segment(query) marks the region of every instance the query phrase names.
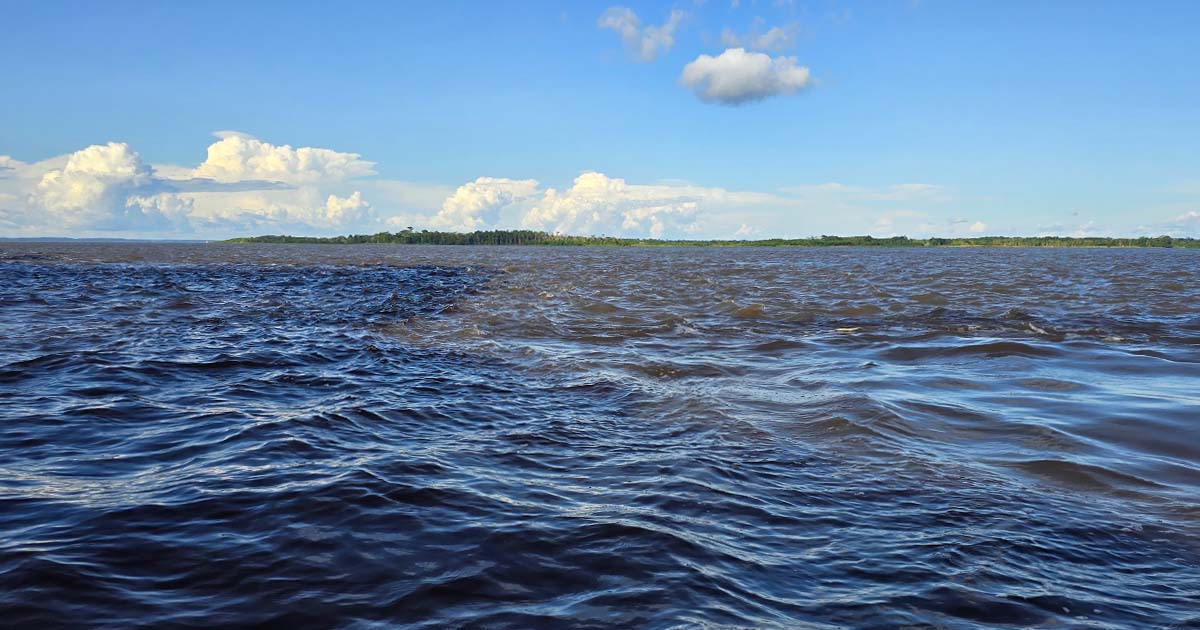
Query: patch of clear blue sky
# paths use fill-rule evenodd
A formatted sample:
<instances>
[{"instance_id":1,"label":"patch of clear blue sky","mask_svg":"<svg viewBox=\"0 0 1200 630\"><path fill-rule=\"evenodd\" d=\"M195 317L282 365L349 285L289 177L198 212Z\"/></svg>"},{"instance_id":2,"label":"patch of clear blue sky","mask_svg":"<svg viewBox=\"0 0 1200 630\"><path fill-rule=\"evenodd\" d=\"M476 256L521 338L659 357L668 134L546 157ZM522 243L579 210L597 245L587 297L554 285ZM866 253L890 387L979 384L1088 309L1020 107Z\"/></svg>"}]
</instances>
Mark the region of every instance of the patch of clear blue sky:
<instances>
[{"instance_id":1,"label":"patch of clear blue sky","mask_svg":"<svg viewBox=\"0 0 1200 630\"><path fill-rule=\"evenodd\" d=\"M436 2L426 3L240 2L32 2L5 0L0 28L0 151L29 162L109 140L127 140L152 163L198 164L213 130L234 128L273 142L357 152L377 163L381 177L456 184L484 175L538 179L552 186L567 183L581 170L594 169L638 183L675 178L732 189L765 190L831 181L872 186L921 181L951 187L962 200L1017 212L1112 214L1159 202L1164 188L1200 178L1200 2L996 1L751 2L628 3L646 23L661 23L673 6L689 11L674 48L651 64L632 63L613 32L598 30L595 20L611 2ZM701 53L718 54L721 29L748 30L758 17L766 27L798 22L802 33L789 53L810 68L821 84L802 94L733 108L702 103L675 82L683 65Z\"/></svg>"}]
</instances>

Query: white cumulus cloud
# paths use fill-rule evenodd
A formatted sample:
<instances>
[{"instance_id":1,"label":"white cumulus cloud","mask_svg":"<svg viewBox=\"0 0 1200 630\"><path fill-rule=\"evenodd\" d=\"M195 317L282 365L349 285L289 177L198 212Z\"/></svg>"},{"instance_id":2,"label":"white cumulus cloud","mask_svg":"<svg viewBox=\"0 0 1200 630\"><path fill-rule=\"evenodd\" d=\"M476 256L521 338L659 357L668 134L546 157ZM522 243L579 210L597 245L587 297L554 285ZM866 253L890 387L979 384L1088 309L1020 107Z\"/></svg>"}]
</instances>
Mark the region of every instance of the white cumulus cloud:
<instances>
[{"instance_id":1,"label":"white cumulus cloud","mask_svg":"<svg viewBox=\"0 0 1200 630\"><path fill-rule=\"evenodd\" d=\"M360 222L368 218L371 207L369 202L365 201L359 191L355 191L350 195L343 198L330 194L327 198L325 206L325 219L330 223L336 225L346 225Z\"/></svg>"},{"instance_id":2,"label":"white cumulus cloud","mask_svg":"<svg viewBox=\"0 0 1200 630\"><path fill-rule=\"evenodd\" d=\"M342 196L317 186L306 186L293 189L253 191L238 190L203 192L186 195L194 203L188 219L195 225L205 229L244 234L248 231L266 230L305 233L370 229L375 219L373 207L358 190Z\"/></svg>"},{"instance_id":3,"label":"white cumulus cloud","mask_svg":"<svg viewBox=\"0 0 1200 630\"><path fill-rule=\"evenodd\" d=\"M553 188L546 190L541 200L522 218L525 227L569 234L599 234L662 237L669 227L687 231L695 226L697 213L703 202L728 194L724 190L672 185L630 185L624 179L612 178L597 172L587 172L578 176L571 187L561 192Z\"/></svg>"},{"instance_id":4,"label":"white cumulus cloud","mask_svg":"<svg viewBox=\"0 0 1200 630\"><path fill-rule=\"evenodd\" d=\"M611 6L601 15L597 22L599 28L612 30L618 34L627 50L636 58L643 62L651 62L657 59L660 54L672 48L675 42L674 33L687 14L681 10L672 10L665 23L660 26L642 26L639 18L634 11L626 7Z\"/></svg>"},{"instance_id":5,"label":"white cumulus cloud","mask_svg":"<svg viewBox=\"0 0 1200 630\"><path fill-rule=\"evenodd\" d=\"M356 154L309 147L274 146L245 135L222 132L209 149L207 160L195 168L149 164L129 145L118 141L95 145L29 165L7 156L0 157L0 229L12 234L58 234L83 235L121 231L134 235L237 234L249 229L293 230L302 233L327 228L356 229L377 222L371 205L359 190L350 190L347 180L372 173L372 163L361 160Z\"/></svg>"},{"instance_id":6,"label":"white cumulus cloud","mask_svg":"<svg viewBox=\"0 0 1200 630\"><path fill-rule=\"evenodd\" d=\"M730 105L738 105L775 96L793 94L811 85L813 81L808 68L798 65L796 58L783 56L773 58L767 54L747 51L743 48L729 48L716 57L702 54L685 66L679 78L681 84L692 89L701 101Z\"/></svg>"},{"instance_id":7,"label":"white cumulus cloud","mask_svg":"<svg viewBox=\"0 0 1200 630\"><path fill-rule=\"evenodd\" d=\"M481 177L457 188L454 193L445 199L439 212L432 217L429 223L434 228L458 231L473 231L495 226L502 208L525 199L535 194L538 188L538 181L531 179L518 180L502 178Z\"/></svg>"},{"instance_id":8,"label":"white cumulus cloud","mask_svg":"<svg viewBox=\"0 0 1200 630\"><path fill-rule=\"evenodd\" d=\"M192 171L192 177L210 179L220 182L235 182L247 180L265 180L299 185L344 180L374 174L374 163L360 159L359 154L340 152L328 149L309 147L294 148L289 145L274 145L242 133L225 131L214 134L220 139L208 147L207 159Z\"/></svg>"},{"instance_id":9,"label":"white cumulus cloud","mask_svg":"<svg viewBox=\"0 0 1200 630\"><path fill-rule=\"evenodd\" d=\"M584 172L565 185L546 189L537 180L482 177L458 186L360 177L372 171L371 164L350 153L307 147L275 146L244 135L221 134L203 165L149 165L131 146L116 141L31 163L0 156L0 236L111 236L115 230L125 236L222 238L248 234L331 234L364 233L410 226L457 230L523 227L572 234L604 234L637 237L697 237L800 236L827 233L903 233L912 236L982 233L984 217L963 218L950 190L925 182L866 187L835 183L801 185L766 191L734 191L671 179L641 185L595 171ZM1194 233L1200 226L1195 211L1176 217L1172 231ZM1171 214L1194 209L1187 205Z\"/></svg>"},{"instance_id":10,"label":"white cumulus cloud","mask_svg":"<svg viewBox=\"0 0 1200 630\"><path fill-rule=\"evenodd\" d=\"M112 142L102 145L93 145L70 154L62 167L45 171L29 195L26 216L27 222L61 228L76 228L85 227L102 230L115 230L148 228L161 229L186 221L185 203L169 194L154 192L155 179L152 168L127 143Z\"/></svg>"},{"instance_id":11,"label":"white cumulus cloud","mask_svg":"<svg viewBox=\"0 0 1200 630\"><path fill-rule=\"evenodd\" d=\"M41 206L53 211L66 210L94 211L115 193L149 183L153 170L125 143L111 142L105 145L93 145L73 153L69 156L65 167L45 173L38 184L36 198Z\"/></svg>"}]
</instances>

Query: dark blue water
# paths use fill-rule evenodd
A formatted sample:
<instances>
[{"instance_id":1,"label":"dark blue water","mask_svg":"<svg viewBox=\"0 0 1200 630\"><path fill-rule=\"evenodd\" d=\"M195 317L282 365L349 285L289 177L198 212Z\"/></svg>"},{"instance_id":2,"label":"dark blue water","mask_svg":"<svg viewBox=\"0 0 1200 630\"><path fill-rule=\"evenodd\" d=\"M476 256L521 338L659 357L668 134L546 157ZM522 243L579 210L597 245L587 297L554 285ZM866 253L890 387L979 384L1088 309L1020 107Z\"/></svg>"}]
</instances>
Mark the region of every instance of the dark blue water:
<instances>
[{"instance_id":1,"label":"dark blue water","mask_svg":"<svg viewBox=\"0 0 1200 630\"><path fill-rule=\"evenodd\" d=\"M1138 251L642 250L2 244L0 259L0 625L32 627L331 627L1200 628L1200 316L1195 253Z\"/></svg>"}]
</instances>

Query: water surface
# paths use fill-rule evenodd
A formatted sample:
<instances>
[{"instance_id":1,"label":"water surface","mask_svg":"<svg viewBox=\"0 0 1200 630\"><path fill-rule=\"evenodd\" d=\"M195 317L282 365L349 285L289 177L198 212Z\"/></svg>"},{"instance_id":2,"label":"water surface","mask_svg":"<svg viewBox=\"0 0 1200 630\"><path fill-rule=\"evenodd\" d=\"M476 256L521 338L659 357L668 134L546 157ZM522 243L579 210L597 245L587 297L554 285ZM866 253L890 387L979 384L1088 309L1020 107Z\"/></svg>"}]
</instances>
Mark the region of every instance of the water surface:
<instances>
[{"instance_id":1,"label":"water surface","mask_svg":"<svg viewBox=\"0 0 1200 630\"><path fill-rule=\"evenodd\" d=\"M8 625L139 627L254 626L355 627L1200 628L1200 252L1163 250L642 249L4 243L0 245L0 613Z\"/></svg>"}]
</instances>

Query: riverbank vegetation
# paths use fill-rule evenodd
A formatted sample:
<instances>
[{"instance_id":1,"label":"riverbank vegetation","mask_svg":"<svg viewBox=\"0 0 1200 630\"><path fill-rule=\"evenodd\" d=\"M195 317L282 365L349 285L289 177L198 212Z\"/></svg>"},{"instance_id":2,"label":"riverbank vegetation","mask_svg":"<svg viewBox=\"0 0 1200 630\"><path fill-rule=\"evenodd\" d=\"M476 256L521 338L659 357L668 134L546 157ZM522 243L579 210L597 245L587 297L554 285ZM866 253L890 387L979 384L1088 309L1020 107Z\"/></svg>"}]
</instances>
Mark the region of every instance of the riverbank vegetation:
<instances>
[{"instance_id":1,"label":"riverbank vegetation","mask_svg":"<svg viewBox=\"0 0 1200 630\"><path fill-rule=\"evenodd\" d=\"M497 230L466 232L418 231L410 228L399 232L381 232L376 234L318 237L275 235L235 238L225 242L244 243L376 244L435 245L526 245L549 246L672 247L760 247L764 246L811 247L853 246L862 247L1119 247L1200 248L1200 239L1164 236L1120 238L1102 237L1063 237L1059 236L1017 237L990 236L963 238L932 238L916 239L903 236L880 238L869 236L824 236L795 239L729 240L675 240L622 238L607 236L569 236L529 230Z\"/></svg>"}]
</instances>

